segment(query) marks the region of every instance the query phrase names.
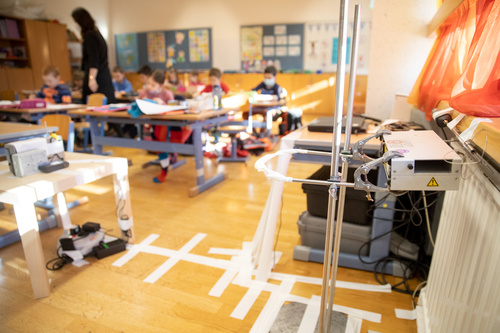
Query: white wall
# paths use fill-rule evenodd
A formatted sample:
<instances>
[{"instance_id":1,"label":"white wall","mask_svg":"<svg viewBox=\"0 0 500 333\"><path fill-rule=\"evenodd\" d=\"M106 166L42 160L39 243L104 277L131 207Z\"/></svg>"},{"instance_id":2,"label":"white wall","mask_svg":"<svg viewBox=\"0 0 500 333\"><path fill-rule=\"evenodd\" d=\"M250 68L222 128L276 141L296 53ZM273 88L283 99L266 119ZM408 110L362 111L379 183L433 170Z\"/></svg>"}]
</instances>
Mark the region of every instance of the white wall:
<instances>
[{"instance_id":1,"label":"white wall","mask_svg":"<svg viewBox=\"0 0 500 333\"><path fill-rule=\"evenodd\" d=\"M393 108L396 94L409 94L422 68L433 45L434 39L426 36L427 23L431 20L437 10L435 0L413 0L409 1L393 0L376 0L372 20L372 29L367 96L367 106L366 113L378 118L385 119L390 118Z\"/></svg>"},{"instance_id":2,"label":"white wall","mask_svg":"<svg viewBox=\"0 0 500 333\"><path fill-rule=\"evenodd\" d=\"M240 68L239 41L240 25L287 23L304 23L308 21L339 20L339 7L338 0L247 0L166 0L162 1L148 0L109 0L112 17L111 25L113 34L186 28L211 27L213 40L213 65L223 70L236 70ZM369 8L370 0L359 0L363 7L362 16L363 20L370 20L373 11ZM354 13L354 1L350 6L351 21Z\"/></svg>"},{"instance_id":3,"label":"white wall","mask_svg":"<svg viewBox=\"0 0 500 333\"><path fill-rule=\"evenodd\" d=\"M224 70L239 69L239 34L241 25L287 23L300 23L309 21L338 20L339 0L174 0L7 0L2 0L0 8L16 3L30 6L44 6L47 18L55 18L66 24L75 31L79 30L71 17L71 11L78 6L83 6L91 13L108 42L110 67L116 64L114 48L114 34L136 32L204 27L211 27L213 31L213 65ZM376 0L374 10L370 9L370 0L358 0L362 5L362 20L372 20L372 31L366 113L379 118L388 118L391 114L396 94L408 94L417 78L432 46L433 38L426 37L426 26L436 11L436 0ZM355 1L350 1L350 19L352 19Z\"/></svg>"}]
</instances>

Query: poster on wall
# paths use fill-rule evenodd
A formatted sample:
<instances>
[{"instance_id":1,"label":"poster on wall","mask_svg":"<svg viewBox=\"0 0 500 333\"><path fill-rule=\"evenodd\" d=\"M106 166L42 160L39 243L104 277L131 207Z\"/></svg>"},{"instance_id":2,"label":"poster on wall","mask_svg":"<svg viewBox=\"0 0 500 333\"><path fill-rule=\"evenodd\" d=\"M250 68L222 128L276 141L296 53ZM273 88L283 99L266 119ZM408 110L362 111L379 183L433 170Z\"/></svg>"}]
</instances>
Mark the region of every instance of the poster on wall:
<instances>
[{"instance_id":1,"label":"poster on wall","mask_svg":"<svg viewBox=\"0 0 500 333\"><path fill-rule=\"evenodd\" d=\"M120 34L115 36L115 40L117 51L117 58L119 66L125 71L137 71L139 68L139 58L137 50L137 34Z\"/></svg>"},{"instance_id":2,"label":"poster on wall","mask_svg":"<svg viewBox=\"0 0 500 333\"><path fill-rule=\"evenodd\" d=\"M148 32L147 35L148 62L153 63L162 63L166 62L165 36L163 32Z\"/></svg>"},{"instance_id":3,"label":"poster on wall","mask_svg":"<svg viewBox=\"0 0 500 333\"><path fill-rule=\"evenodd\" d=\"M332 21L324 21L322 22L310 22L305 24L304 49L304 69L312 71L335 72L337 67L338 35L339 23ZM357 72L358 75L368 75L368 65L371 30L371 21L360 21ZM348 29L347 50L348 48L346 63L349 64L350 58L351 38L354 24L350 21ZM350 68L346 65L346 73Z\"/></svg>"},{"instance_id":4,"label":"poster on wall","mask_svg":"<svg viewBox=\"0 0 500 333\"><path fill-rule=\"evenodd\" d=\"M198 30L189 30L189 56L191 62L206 62L210 61L209 35L209 34L207 29L200 29Z\"/></svg>"},{"instance_id":5,"label":"poster on wall","mask_svg":"<svg viewBox=\"0 0 500 333\"><path fill-rule=\"evenodd\" d=\"M266 66L273 65L278 70L302 70L303 66L303 46L304 24L273 24L275 25L251 26L245 26L241 27L241 55L240 57L242 70L252 72L264 70Z\"/></svg>"},{"instance_id":6,"label":"poster on wall","mask_svg":"<svg viewBox=\"0 0 500 333\"><path fill-rule=\"evenodd\" d=\"M262 26L258 27L241 27L241 59L244 61L253 61L262 59L262 45L263 27Z\"/></svg>"}]
</instances>

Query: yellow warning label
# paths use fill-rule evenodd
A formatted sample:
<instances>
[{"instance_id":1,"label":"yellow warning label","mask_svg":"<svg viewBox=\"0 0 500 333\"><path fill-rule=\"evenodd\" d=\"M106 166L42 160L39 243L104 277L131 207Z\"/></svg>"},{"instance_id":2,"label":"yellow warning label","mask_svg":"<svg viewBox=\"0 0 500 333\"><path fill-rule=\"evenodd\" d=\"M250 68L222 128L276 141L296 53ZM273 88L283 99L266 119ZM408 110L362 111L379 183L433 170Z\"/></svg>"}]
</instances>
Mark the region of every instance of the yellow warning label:
<instances>
[{"instance_id":1,"label":"yellow warning label","mask_svg":"<svg viewBox=\"0 0 500 333\"><path fill-rule=\"evenodd\" d=\"M427 185L429 187L437 187L439 186L437 182L433 176L432 178Z\"/></svg>"}]
</instances>

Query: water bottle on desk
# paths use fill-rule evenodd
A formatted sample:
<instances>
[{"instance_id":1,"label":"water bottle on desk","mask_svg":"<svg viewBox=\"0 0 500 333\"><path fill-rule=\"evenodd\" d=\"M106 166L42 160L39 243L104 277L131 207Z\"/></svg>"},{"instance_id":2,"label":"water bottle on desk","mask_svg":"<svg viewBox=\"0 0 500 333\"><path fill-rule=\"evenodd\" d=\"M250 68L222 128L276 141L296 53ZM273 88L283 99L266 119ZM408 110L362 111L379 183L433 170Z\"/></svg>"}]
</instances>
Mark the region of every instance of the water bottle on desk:
<instances>
[{"instance_id":1,"label":"water bottle on desk","mask_svg":"<svg viewBox=\"0 0 500 333\"><path fill-rule=\"evenodd\" d=\"M220 86L218 85L214 85L213 88L212 95L213 93L213 108L214 110L218 110L222 109L222 101L221 103L222 95L222 90Z\"/></svg>"}]
</instances>

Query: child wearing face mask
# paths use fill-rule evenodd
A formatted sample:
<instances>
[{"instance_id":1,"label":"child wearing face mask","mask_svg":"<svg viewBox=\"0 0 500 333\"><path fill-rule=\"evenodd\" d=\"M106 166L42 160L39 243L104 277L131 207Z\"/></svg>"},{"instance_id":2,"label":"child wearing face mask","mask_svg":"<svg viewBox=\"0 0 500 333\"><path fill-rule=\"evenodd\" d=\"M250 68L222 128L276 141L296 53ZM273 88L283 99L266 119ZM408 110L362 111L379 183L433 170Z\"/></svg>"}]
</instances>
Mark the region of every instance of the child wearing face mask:
<instances>
[{"instance_id":1,"label":"child wearing face mask","mask_svg":"<svg viewBox=\"0 0 500 333\"><path fill-rule=\"evenodd\" d=\"M260 91L260 94L267 95L272 95L276 100L280 100L280 96L282 92L282 88L276 83L276 77L277 71L274 66L267 66L264 71L264 80L259 85L252 89L254 91Z\"/></svg>"}]
</instances>

